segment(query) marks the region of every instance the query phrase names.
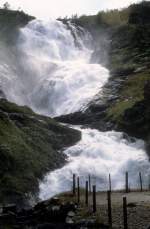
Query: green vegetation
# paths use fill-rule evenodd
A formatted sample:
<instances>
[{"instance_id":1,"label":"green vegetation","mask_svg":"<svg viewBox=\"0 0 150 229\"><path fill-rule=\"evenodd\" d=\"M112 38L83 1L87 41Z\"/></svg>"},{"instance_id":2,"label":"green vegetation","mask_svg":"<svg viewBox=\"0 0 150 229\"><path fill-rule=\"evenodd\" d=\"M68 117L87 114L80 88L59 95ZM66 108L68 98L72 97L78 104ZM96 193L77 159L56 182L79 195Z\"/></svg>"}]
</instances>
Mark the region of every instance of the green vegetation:
<instances>
[{"instance_id":1,"label":"green vegetation","mask_svg":"<svg viewBox=\"0 0 150 229\"><path fill-rule=\"evenodd\" d=\"M0 202L10 201L15 198L18 198L22 200L22 198L27 198L30 193L35 193L38 189L39 178L40 180L45 173L51 170L60 167L65 161L65 155L59 150L74 143L80 139L80 134L79 132L60 125L50 118L39 115L36 115L33 111L26 107L20 107L3 99L0 102L0 187L1 185L0 194Z\"/></svg>"},{"instance_id":2,"label":"green vegetation","mask_svg":"<svg viewBox=\"0 0 150 229\"><path fill-rule=\"evenodd\" d=\"M123 86L121 90L120 91L119 98L108 110L108 117L111 116L114 121L115 119L118 123L126 110L133 107L136 103L137 102L142 101L144 98L144 88L145 84L150 77L150 73L148 72L142 73L144 72L140 73L135 74L135 73L131 76L125 81Z\"/></svg>"},{"instance_id":3,"label":"green vegetation","mask_svg":"<svg viewBox=\"0 0 150 229\"><path fill-rule=\"evenodd\" d=\"M145 1L140 2L142 3L137 4L133 4L126 8L120 9L122 10L117 9L106 11L101 11L96 15L89 15L91 16L83 15L77 18L77 15L73 15L72 18L68 18L60 19L65 21L70 20L75 23L82 26L87 28L91 30L96 29L97 29L100 27L113 27L130 24L149 24L150 19L150 15L149 13L150 9L150 5L149 2Z\"/></svg>"},{"instance_id":4,"label":"green vegetation","mask_svg":"<svg viewBox=\"0 0 150 229\"><path fill-rule=\"evenodd\" d=\"M35 18L26 14L22 11L13 11L6 7L2 9L0 9L0 40L2 40L8 43L12 43L16 41L18 32L17 34L19 28L25 26L29 21L34 19Z\"/></svg>"},{"instance_id":5,"label":"green vegetation","mask_svg":"<svg viewBox=\"0 0 150 229\"><path fill-rule=\"evenodd\" d=\"M127 8L120 11L116 9L115 10L107 11L102 11L100 12L96 15L88 16L84 15L78 18L72 18L72 21L79 24L80 25L86 27L90 29L92 29L92 27L96 27L96 28L100 26L108 27L111 26L116 26L120 25L127 24L129 17L130 8Z\"/></svg>"},{"instance_id":6,"label":"green vegetation","mask_svg":"<svg viewBox=\"0 0 150 229\"><path fill-rule=\"evenodd\" d=\"M150 63L150 26L150 19L148 15L150 14L150 2L143 2L140 4L136 4L129 7L130 9L129 20L127 25L120 25L117 29L113 30L111 37L112 41L111 46L109 52L109 64L108 66L111 71L112 76L111 80L121 79L119 88L117 92L118 96L117 100L112 103L109 108L107 112L107 116L117 123L122 122L125 114L128 109L132 109L137 103L144 100L144 87L146 83L150 78L149 61ZM135 19L135 14L136 16L136 22Z\"/></svg>"},{"instance_id":7,"label":"green vegetation","mask_svg":"<svg viewBox=\"0 0 150 229\"><path fill-rule=\"evenodd\" d=\"M140 25L149 24L150 22L150 3L147 1L143 1L139 4L134 4L130 6L131 11L130 9L129 19L129 23L132 24Z\"/></svg>"}]
</instances>

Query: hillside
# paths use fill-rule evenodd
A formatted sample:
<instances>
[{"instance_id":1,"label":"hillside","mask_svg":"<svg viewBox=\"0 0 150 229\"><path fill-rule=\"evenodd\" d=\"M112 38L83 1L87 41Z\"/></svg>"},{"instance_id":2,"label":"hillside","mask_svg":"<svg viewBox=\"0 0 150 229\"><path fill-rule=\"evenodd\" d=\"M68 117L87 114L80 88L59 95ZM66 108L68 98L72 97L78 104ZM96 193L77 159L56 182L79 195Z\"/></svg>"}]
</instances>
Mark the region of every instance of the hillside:
<instances>
[{"instance_id":1,"label":"hillside","mask_svg":"<svg viewBox=\"0 0 150 229\"><path fill-rule=\"evenodd\" d=\"M24 26L30 21L34 19L34 17L28 15L22 11L14 11L7 9L2 9L1 7L0 12L0 41L4 41L8 44L12 44L16 41L18 33L18 29Z\"/></svg>"},{"instance_id":2,"label":"hillside","mask_svg":"<svg viewBox=\"0 0 150 229\"><path fill-rule=\"evenodd\" d=\"M58 124L53 120L47 117L41 116L34 113L33 111L26 107L20 107L1 98L0 103L0 172L1 176L0 183L1 188L0 191L0 202L4 203L8 201L14 201L18 203L24 199L28 199L30 195L37 193L38 190L39 180L43 178L43 175L49 171L57 168L64 165L66 157L62 152L62 149L73 144L80 139L80 132L77 131Z\"/></svg>"}]
</instances>

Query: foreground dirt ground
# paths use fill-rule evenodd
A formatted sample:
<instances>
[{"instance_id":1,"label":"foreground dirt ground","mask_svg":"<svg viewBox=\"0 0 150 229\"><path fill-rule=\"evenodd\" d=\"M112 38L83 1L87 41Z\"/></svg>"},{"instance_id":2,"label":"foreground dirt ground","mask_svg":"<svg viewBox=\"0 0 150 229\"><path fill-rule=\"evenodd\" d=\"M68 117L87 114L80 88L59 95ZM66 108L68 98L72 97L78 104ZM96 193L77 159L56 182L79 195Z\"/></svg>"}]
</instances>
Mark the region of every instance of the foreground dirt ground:
<instances>
[{"instance_id":1,"label":"foreground dirt ground","mask_svg":"<svg viewBox=\"0 0 150 229\"><path fill-rule=\"evenodd\" d=\"M112 193L112 212L113 224L114 228L123 228L123 211L122 202L123 196L127 196L128 210L128 226L129 228L138 229L144 229L148 228L149 225L150 227L150 192L132 192L127 194L123 193ZM98 193L97 197L98 211L99 216L104 223L107 223L107 197L106 193Z\"/></svg>"},{"instance_id":2,"label":"foreground dirt ground","mask_svg":"<svg viewBox=\"0 0 150 229\"><path fill-rule=\"evenodd\" d=\"M150 227L150 193L149 191L145 192L138 192L134 191L134 192L127 193L121 192L112 192L111 196L112 202L112 212L113 228L116 229L123 228L123 197L125 196L127 197L128 211L128 228L131 229L149 229ZM87 219L91 220L94 219L98 222L103 224L108 225L108 221L107 200L107 193L105 192L98 192L96 197L97 201L97 210L96 214L92 214L92 193L89 197L89 203L88 208L85 204L85 193L86 192L82 191L80 201L80 205L79 209L75 218L75 220L82 220ZM75 200L78 198L76 197L73 199ZM67 194L65 194L66 198Z\"/></svg>"}]
</instances>

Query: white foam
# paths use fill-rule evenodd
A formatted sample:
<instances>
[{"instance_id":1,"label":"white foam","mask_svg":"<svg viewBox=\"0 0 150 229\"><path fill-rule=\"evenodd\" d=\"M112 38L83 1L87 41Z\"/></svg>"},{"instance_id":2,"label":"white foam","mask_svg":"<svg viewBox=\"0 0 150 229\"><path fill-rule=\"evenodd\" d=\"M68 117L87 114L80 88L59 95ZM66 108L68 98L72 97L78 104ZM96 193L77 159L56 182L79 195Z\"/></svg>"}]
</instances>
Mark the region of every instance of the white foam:
<instances>
[{"instance_id":1,"label":"white foam","mask_svg":"<svg viewBox=\"0 0 150 229\"><path fill-rule=\"evenodd\" d=\"M72 184L72 174L75 173L80 176L82 185L85 186L85 181L88 177L89 173L93 178L94 183L96 178L97 189L102 190L108 190L108 176L110 172L112 179L112 185L113 189L123 189L125 182L125 172L128 171L129 173L129 182L131 188L139 188L139 172L142 171L143 175L144 184L142 185L148 186L148 176L150 172L150 168L149 164L148 159L144 150L144 142L141 140L136 140L134 142L130 142L123 138L123 134L118 132L110 131L112 132L99 132L98 130L90 129L80 129L82 132L82 140L77 144L67 149L65 152L69 157L69 163L61 169L59 169L47 175L44 182L40 184L40 198L45 199L50 197L58 193L71 190Z\"/></svg>"},{"instance_id":2,"label":"white foam","mask_svg":"<svg viewBox=\"0 0 150 229\"><path fill-rule=\"evenodd\" d=\"M33 74L28 78L30 85L33 85L29 94L30 105L36 111L47 115L54 116L71 113L83 109L95 94L98 93L102 85L107 81L109 74L107 70L98 64L90 64L90 59L92 51L84 45L84 39L87 44L87 40L91 41L90 35L82 29L83 41L78 35L81 31L77 31L77 28L71 25L69 30L63 23L56 21L50 21L46 23L36 20L32 22L25 28L21 30L21 37L23 41L20 47L25 56L25 67L29 68L28 74ZM79 46L76 45L75 39L79 41ZM31 72L30 66L32 66L32 70Z\"/></svg>"}]
</instances>

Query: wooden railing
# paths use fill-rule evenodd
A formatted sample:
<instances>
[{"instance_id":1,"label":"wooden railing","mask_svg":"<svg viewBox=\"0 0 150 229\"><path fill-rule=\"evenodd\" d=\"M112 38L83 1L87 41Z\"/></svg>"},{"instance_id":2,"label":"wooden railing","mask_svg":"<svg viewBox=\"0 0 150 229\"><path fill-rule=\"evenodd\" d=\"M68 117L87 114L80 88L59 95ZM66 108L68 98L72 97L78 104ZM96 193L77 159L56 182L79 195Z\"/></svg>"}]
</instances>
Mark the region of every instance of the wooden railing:
<instances>
[{"instance_id":1,"label":"wooden railing","mask_svg":"<svg viewBox=\"0 0 150 229\"><path fill-rule=\"evenodd\" d=\"M91 178L90 174L89 176L88 174L88 178L85 182L85 192L84 190L85 196L85 206L87 206L88 208L89 202L89 194L91 198L92 196L92 209L93 213L96 213L97 209L97 189L96 184L92 185ZM133 192L137 191L136 192L150 191L150 175L148 178L147 188L144 189L143 186L143 179L142 174L140 171L138 175L139 177L139 185L138 183L139 189L131 189L129 186L129 174L127 171L125 174L125 182L124 189L118 191L122 192L126 193L126 194L133 191ZM117 190L113 190L112 187L111 175L109 173L108 178L108 189L110 190L105 190L107 193L107 204L108 222L109 228L112 228L112 221L113 223L112 214L112 192L117 192ZM75 174L73 174L73 179L72 192L74 197L77 197L77 201L79 205L80 204L81 196L80 177ZM122 202L123 222L123 227L124 229L128 229L128 217L127 202L127 198L128 197L124 196L122 198ZM83 191L82 194L83 196Z\"/></svg>"}]
</instances>

